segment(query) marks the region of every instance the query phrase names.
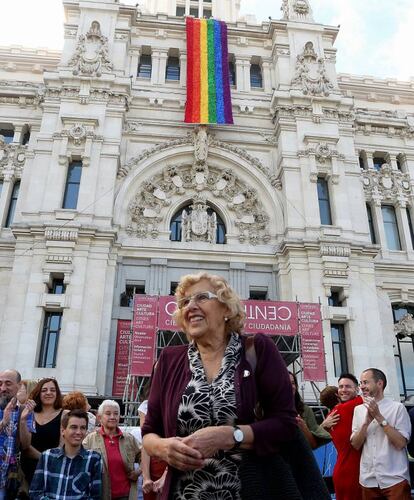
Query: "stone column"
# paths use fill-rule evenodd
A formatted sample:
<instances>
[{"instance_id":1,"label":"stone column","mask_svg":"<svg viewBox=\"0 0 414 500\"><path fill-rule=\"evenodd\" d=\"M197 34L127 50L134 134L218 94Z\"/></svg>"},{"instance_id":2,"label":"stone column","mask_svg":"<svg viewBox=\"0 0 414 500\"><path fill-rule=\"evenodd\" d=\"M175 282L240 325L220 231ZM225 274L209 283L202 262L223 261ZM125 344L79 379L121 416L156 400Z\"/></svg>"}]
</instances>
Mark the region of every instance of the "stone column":
<instances>
[{"instance_id":1,"label":"stone column","mask_svg":"<svg viewBox=\"0 0 414 500\"><path fill-rule=\"evenodd\" d=\"M164 50L158 52L159 56L158 76L157 83L165 86L166 67L168 56L168 51Z\"/></svg>"},{"instance_id":2,"label":"stone column","mask_svg":"<svg viewBox=\"0 0 414 500\"><path fill-rule=\"evenodd\" d=\"M368 169L372 169L375 170L373 159L373 153L371 152L366 152L367 163Z\"/></svg>"},{"instance_id":3,"label":"stone column","mask_svg":"<svg viewBox=\"0 0 414 500\"><path fill-rule=\"evenodd\" d=\"M130 58L130 75L134 75L134 79L135 77L136 79L138 72L139 59L141 54L141 48L137 48L133 47L135 48L130 48L129 52Z\"/></svg>"},{"instance_id":4,"label":"stone column","mask_svg":"<svg viewBox=\"0 0 414 500\"><path fill-rule=\"evenodd\" d=\"M246 280L246 267L244 263L238 262L230 263L229 276L229 283L240 296L243 299L248 298L249 293Z\"/></svg>"},{"instance_id":5,"label":"stone column","mask_svg":"<svg viewBox=\"0 0 414 500\"><path fill-rule=\"evenodd\" d=\"M169 287L167 287L167 271L168 259L151 259L150 272L149 282L146 288L149 295L167 295L169 292Z\"/></svg>"},{"instance_id":6,"label":"stone column","mask_svg":"<svg viewBox=\"0 0 414 500\"><path fill-rule=\"evenodd\" d=\"M401 244L402 249L408 252L413 251L413 247L411 239L411 235L408 220L407 211L406 213L407 206L405 202L401 201L400 200L395 208L398 230L400 238Z\"/></svg>"},{"instance_id":7,"label":"stone column","mask_svg":"<svg viewBox=\"0 0 414 500\"><path fill-rule=\"evenodd\" d=\"M244 84L244 90L249 92L251 90L250 77L250 60L244 60L243 63Z\"/></svg>"},{"instance_id":8,"label":"stone column","mask_svg":"<svg viewBox=\"0 0 414 500\"><path fill-rule=\"evenodd\" d=\"M151 84L154 85L158 83L159 67L160 60L159 59L159 55L160 55L159 51L152 51L152 56L151 60L152 64L151 75Z\"/></svg>"},{"instance_id":9,"label":"stone column","mask_svg":"<svg viewBox=\"0 0 414 500\"><path fill-rule=\"evenodd\" d=\"M13 189L15 177L11 174L5 174L3 180L3 184L2 189L0 195L0 228L4 227L6 220L9 205Z\"/></svg>"},{"instance_id":10,"label":"stone column","mask_svg":"<svg viewBox=\"0 0 414 500\"><path fill-rule=\"evenodd\" d=\"M398 171L397 160L396 155L392 154L389 154L389 163L393 171Z\"/></svg>"},{"instance_id":11,"label":"stone column","mask_svg":"<svg viewBox=\"0 0 414 500\"><path fill-rule=\"evenodd\" d=\"M22 135L23 125L15 125L14 130L13 144L14 143L21 144L22 140Z\"/></svg>"},{"instance_id":12,"label":"stone column","mask_svg":"<svg viewBox=\"0 0 414 500\"><path fill-rule=\"evenodd\" d=\"M180 86L184 87L186 86L187 76L187 54L185 53L181 53L180 56Z\"/></svg>"},{"instance_id":13,"label":"stone column","mask_svg":"<svg viewBox=\"0 0 414 500\"><path fill-rule=\"evenodd\" d=\"M264 91L270 93L272 88L271 80L270 63L268 62L262 62L262 69L263 87Z\"/></svg>"},{"instance_id":14,"label":"stone column","mask_svg":"<svg viewBox=\"0 0 414 500\"><path fill-rule=\"evenodd\" d=\"M388 246L385 232L383 219L381 207L381 201L373 201L375 202L371 205L374 219L376 222L376 227L378 239L378 242L381 246L381 250L383 258L388 258L389 254Z\"/></svg>"},{"instance_id":15,"label":"stone column","mask_svg":"<svg viewBox=\"0 0 414 500\"><path fill-rule=\"evenodd\" d=\"M244 71L243 66L244 62L241 58L236 58L235 62L236 80L236 87L237 91L243 91L245 90L244 85Z\"/></svg>"}]
</instances>

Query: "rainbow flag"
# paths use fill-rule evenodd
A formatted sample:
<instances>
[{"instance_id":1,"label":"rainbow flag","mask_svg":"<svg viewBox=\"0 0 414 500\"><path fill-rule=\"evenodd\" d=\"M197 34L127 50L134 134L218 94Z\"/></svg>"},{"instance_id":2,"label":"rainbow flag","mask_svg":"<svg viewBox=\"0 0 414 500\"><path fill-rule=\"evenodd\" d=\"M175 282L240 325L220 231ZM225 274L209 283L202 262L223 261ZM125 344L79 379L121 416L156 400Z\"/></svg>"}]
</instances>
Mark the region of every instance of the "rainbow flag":
<instances>
[{"instance_id":1,"label":"rainbow flag","mask_svg":"<svg viewBox=\"0 0 414 500\"><path fill-rule=\"evenodd\" d=\"M187 16L186 22L187 44L187 100L185 112L185 122L207 124L213 123L222 124L233 124L229 76L227 34L227 27L224 22L211 19L195 19Z\"/></svg>"}]
</instances>

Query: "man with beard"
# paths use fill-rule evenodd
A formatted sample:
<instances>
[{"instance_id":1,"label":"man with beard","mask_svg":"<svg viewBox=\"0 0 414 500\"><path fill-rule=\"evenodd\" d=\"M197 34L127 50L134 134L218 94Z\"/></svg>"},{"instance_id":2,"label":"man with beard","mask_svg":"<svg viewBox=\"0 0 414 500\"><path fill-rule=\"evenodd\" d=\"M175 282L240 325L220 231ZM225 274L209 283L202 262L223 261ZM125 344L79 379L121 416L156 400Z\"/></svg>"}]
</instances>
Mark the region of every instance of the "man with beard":
<instances>
[{"instance_id":1,"label":"man with beard","mask_svg":"<svg viewBox=\"0 0 414 500\"><path fill-rule=\"evenodd\" d=\"M350 440L352 429L352 421L355 407L362 404L362 399L358 394L358 382L355 376L349 373L343 373L338 380L338 395L340 400L340 404L336 405L321 425L329 431L331 435L333 443L337 451L337 460L334 468L333 477L333 481L337 500L361 500L361 489L359 484L360 456L360 451L355 450L351 445Z\"/></svg>"},{"instance_id":2,"label":"man with beard","mask_svg":"<svg viewBox=\"0 0 414 500\"><path fill-rule=\"evenodd\" d=\"M402 500L411 500L409 480L408 460L406 448L411 432L411 424L407 411L402 403L384 398L384 390L387 384L386 376L380 369L370 368L362 372L360 384L363 395L364 404L355 408L352 426L351 444L357 450L362 449L360 468L360 482L363 492L363 500L377 499Z\"/></svg>"},{"instance_id":3,"label":"man with beard","mask_svg":"<svg viewBox=\"0 0 414 500\"><path fill-rule=\"evenodd\" d=\"M16 490L18 486L17 479L17 455L19 451L19 447L26 449L30 446L31 438L31 432L34 432L34 420L32 414L35 404L34 402L29 400L24 407L18 407L16 396L21 384L21 374L15 370L5 370L0 372L0 500L11 498L15 498Z\"/></svg>"}]
</instances>

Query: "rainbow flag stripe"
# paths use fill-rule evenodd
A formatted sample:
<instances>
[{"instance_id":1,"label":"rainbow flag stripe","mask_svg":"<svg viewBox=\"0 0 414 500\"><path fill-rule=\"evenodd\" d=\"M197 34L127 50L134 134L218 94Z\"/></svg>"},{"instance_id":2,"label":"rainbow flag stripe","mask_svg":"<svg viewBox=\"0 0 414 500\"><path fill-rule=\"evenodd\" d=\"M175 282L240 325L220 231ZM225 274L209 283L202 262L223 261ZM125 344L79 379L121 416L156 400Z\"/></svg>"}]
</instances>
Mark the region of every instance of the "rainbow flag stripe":
<instances>
[{"instance_id":1,"label":"rainbow flag stripe","mask_svg":"<svg viewBox=\"0 0 414 500\"><path fill-rule=\"evenodd\" d=\"M196 19L189 16L186 20L187 48L187 100L185 112L185 123L218 124L233 124L229 76L227 34L227 27L224 22L211 19Z\"/></svg>"}]
</instances>

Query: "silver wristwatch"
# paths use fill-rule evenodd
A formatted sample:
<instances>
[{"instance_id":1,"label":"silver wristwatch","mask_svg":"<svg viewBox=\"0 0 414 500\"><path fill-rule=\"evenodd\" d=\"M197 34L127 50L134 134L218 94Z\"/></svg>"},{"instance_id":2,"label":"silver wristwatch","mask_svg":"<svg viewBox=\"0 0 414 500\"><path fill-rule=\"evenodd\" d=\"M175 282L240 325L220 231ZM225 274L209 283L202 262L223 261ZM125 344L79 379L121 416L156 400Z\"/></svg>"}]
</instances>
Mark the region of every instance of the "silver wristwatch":
<instances>
[{"instance_id":1,"label":"silver wristwatch","mask_svg":"<svg viewBox=\"0 0 414 500\"><path fill-rule=\"evenodd\" d=\"M236 425L233 429L233 439L235 444L233 449L238 449L241 445L243 442L244 438L244 434L242 430L237 426Z\"/></svg>"},{"instance_id":2,"label":"silver wristwatch","mask_svg":"<svg viewBox=\"0 0 414 500\"><path fill-rule=\"evenodd\" d=\"M387 420L385 418L382 422L381 420L380 426L384 428L385 427L388 425L389 425Z\"/></svg>"}]
</instances>

